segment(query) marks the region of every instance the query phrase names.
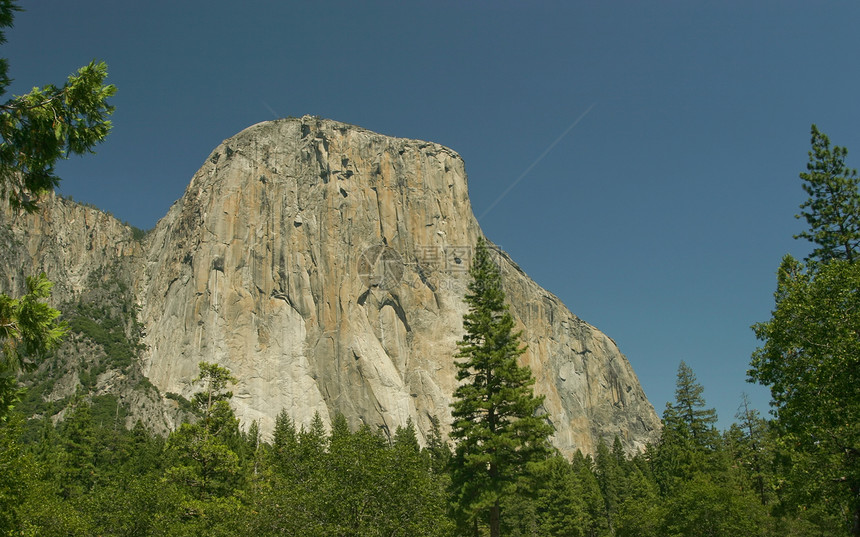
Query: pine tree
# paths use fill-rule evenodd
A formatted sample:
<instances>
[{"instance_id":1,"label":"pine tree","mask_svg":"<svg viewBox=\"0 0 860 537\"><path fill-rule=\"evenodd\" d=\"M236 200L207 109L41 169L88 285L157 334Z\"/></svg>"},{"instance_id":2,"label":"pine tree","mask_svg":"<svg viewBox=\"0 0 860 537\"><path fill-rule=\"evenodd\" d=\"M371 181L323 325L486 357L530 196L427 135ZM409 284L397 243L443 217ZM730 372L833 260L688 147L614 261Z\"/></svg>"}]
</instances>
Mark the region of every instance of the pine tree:
<instances>
[{"instance_id":1,"label":"pine tree","mask_svg":"<svg viewBox=\"0 0 860 537\"><path fill-rule=\"evenodd\" d=\"M540 530L539 535L572 537L584 535L587 522L586 507L583 492L578 477L570 463L563 456L557 455L552 457L542 464L538 470L541 485L533 501L536 511L538 526Z\"/></svg>"},{"instance_id":2,"label":"pine tree","mask_svg":"<svg viewBox=\"0 0 860 537\"><path fill-rule=\"evenodd\" d=\"M717 419L715 410L705 408L705 401L702 395L703 388L697 381L692 369L682 361L677 374L676 389L676 400L674 404L667 403L663 416L663 430L653 460L656 479L664 495L673 494L684 482L690 480L696 472L714 472L722 463L716 453L719 448L720 436L714 426Z\"/></svg>"},{"instance_id":3,"label":"pine tree","mask_svg":"<svg viewBox=\"0 0 860 537\"><path fill-rule=\"evenodd\" d=\"M605 508L605 514L610 533L614 533L615 529L615 518L620 498L623 473L617 457L613 454L602 440L598 444L597 452L595 458L595 474L604 500Z\"/></svg>"},{"instance_id":4,"label":"pine tree","mask_svg":"<svg viewBox=\"0 0 860 537\"><path fill-rule=\"evenodd\" d=\"M294 422L283 408L276 417L272 440L272 444L269 459L269 463L276 471L285 476L294 477L300 475L299 441L298 432Z\"/></svg>"},{"instance_id":5,"label":"pine tree","mask_svg":"<svg viewBox=\"0 0 860 537\"><path fill-rule=\"evenodd\" d=\"M421 452L417 437L417 432L411 417L407 419L406 426L398 426L396 429L393 441L393 446L415 452L416 454Z\"/></svg>"},{"instance_id":6,"label":"pine tree","mask_svg":"<svg viewBox=\"0 0 860 537\"><path fill-rule=\"evenodd\" d=\"M683 360L679 366L675 393L676 397L674 409L685 431L690 437L694 444L700 447L714 449L718 442L719 436L715 428L717 420L716 411L712 408L705 408L702 385L698 383L695 375L690 367Z\"/></svg>"},{"instance_id":7,"label":"pine tree","mask_svg":"<svg viewBox=\"0 0 860 537\"><path fill-rule=\"evenodd\" d=\"M602 537L609 534L609 529L605 512L605 503L595 473L595 467L594 462L590 455L584 456L578 449L570 461L580 492L584 509L584 515L581 534L590 537Z\"/></svg>"},{"instance_id":8,"label":"pine tree","mask_svg":"<svg viewBox=\"0 0 860 537\"><path fill-rule=\"evenodd\" d=\"M452 475L455 502L462 517L475 526L482 516L488 515L491 537L500 536L501 499L516 492L517 479L524 471L527 463L545 458L548 453L548 438L554 428L537 414L544 398L533 394L534 379L529 368L518 365L517 360L526 350L520 346L521 332L514 332L514 322L505 301L500 272L483 240L479 238L470 272L472 279L465 298L470 310L464 317L465 336L459 343L458 379L462 382L454 393L452 437L456 443Z\"/></svg>"},{"instance_id":9,"label":"pine tree","mask_svg":"<svg viewBox=\"0 0 860 537\"><path fill-rule=\"evenodd\" d=\"M439 419L434 416L430 416L431 430L427 440L427 445L422 452L429 458L431 471L436 474L447 474L448 469L452 454L449 446L442 436Z\"/></svg>"},{"instance_id":10,"label":"pine tree","mask_svg":"<svg viewBox=\"0 0 860 537\"><path fill-rule=\"evenodd\" d=\"M770 484L773 476L766 470L772 463L768 460L773 458L772 447L768 442L768 422L762 418L757 410L751 407L748 396L743 393L741 406L735 416L740 421L732 425L725 435L725 443L732 452L732 459L737 470L742 483L756 494L762 505L767 505L770 500Z\"/></svg>"},{"instance_id":11,"label":"pine tree","mask_svg":"<svg viewBox=\"0 0 860 537\"><path fill-rule=\"evenodd\" d=\"M94 464L96 448L95 430L91 418L91 408L89 402L84 399L80 399L71 410L71 414L63 424L62 488L64 496L68 497L85 493L89 491L95 481L96 469Z\"/></svg>"},{"instance_id":12,"label":"pine tree","mask_svg":"<svg viewBox=\"0 0 860 537\"><path fill-rule=\"evenodd\" d=\"M811 228L793 237L804 238L819 246L808 257L820 260L841 259L851 262L857 258L857 249L860 244L860 181L856 170L850 169L844 164L848 149L835 145L831 150L829 138L813 124L811 130L811 149L806 173L799 174L804 181L803 188L811 197L799 207L803 210L795 218L804 218Z\"/></svg>"},{"instance_id":13,"label":"pine tree","mask_svg":"<svg viewBox=\"0 0 860 537\"><path fill-rule=\"evenodd\" d=\"M196 424L184 423L168 437L168 449L174 460L174 465L166 470L168 480L188 488L199 499L204 500L214 496L227 496L237 485L239 466L239 457L227 442L233 437L238 436L238 422L228 402L233 393L226 391L226 384L237 381L227 369L207 362L199 362L200 376L194 381L203 383L202 391L195 393L193 399L203 413L203 418Z\"/></svg>"}]
</instances>

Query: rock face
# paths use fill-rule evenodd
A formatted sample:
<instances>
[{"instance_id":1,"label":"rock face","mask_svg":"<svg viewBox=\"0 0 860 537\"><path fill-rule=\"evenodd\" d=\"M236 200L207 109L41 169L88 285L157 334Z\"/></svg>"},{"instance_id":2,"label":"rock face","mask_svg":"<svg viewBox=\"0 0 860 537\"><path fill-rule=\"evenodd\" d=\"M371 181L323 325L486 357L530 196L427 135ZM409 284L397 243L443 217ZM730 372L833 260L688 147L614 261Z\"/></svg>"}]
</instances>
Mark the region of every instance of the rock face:
<instances>
[{"instance_id":1,"label":"rock face","mask_svg":"<svg viewBox=\"0 0 860 537\"><path fill-rule=\"evenodd\" d=\"M142 253L141 244L134 239L133 229L104 212L50 195L40 200L41 212L34 214L28 214L11 209L6 203L0 203L0 284L0 291L18 294L25 290L25 277L40 271L46 272L54 283L53 296L56 302L68 300L79 295L86 287L93 274L111 266L128 264Z\"/></svg>"},{"instance_id":2,"label":"rock face","mask_svg":"<svg viewBox=\"0 0 860 537\"><path fill-rule=\"evenodd\" d=\"M140 321L145 329L143 371L158 390L190 396L199 360L216 362L231 369L239 380L232 403L244 423L259 419L263 433L271 431L276 414L283 408L300 424L308 424L316 411L326 423L340 411L354 427L362 422L388 433L411 418L422 436L430 432L432 418L439 418L443 432L449 427L451 395L456 384L453 356L461 334L471 249L481 232L470 208L463 160L452 150L433 143L388 137L336 122L306 117L262 123L248 128L217 147L191 181L185 193L140 245L123 231L104 229L105 243L86 263L105 263L107 257L129 255ZM599 439L618 435L631 450L655 438L660 423L628 362L612 340L568 311L556 297L539 287L503 252L497 253L511 310L529 347L523 358L536 376L535 392L546 395L545 409L557 429L553 443L568 455L578 448L591 453ZM75 250L89 244L75 239L54 249L28 245L33 259L40 254L83 260ZM50 220L71 217L47 208L42 219Z\"/></svg>"}]
</instances>

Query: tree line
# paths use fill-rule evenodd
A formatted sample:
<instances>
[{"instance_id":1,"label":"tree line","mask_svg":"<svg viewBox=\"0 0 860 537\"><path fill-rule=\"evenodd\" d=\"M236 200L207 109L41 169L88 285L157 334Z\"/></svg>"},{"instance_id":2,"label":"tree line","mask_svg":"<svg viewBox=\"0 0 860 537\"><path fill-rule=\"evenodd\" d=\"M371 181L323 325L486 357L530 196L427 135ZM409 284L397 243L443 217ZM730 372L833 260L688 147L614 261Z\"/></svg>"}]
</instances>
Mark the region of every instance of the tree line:
<instances>
[{"instance_id":1,"label":"tree line","mask_svg":"<svg viewBox=\"0 0 860 537\"><path fill-rule=\"evenodd\" d=\"M187 535L410 536L490 535L494 521L488 516L467 517L460 503L457 456L437 430L421 448L411 421L388 437L365 426L351 431L344 416L336 414L329 430L317 414L308 426L299 426L283 411L277 417L272 439L263 440L255 423L242 430L229 404L231 375L225 368L202 362L194 399L198 420L183 424L165 438L149 432L140 422L130 430L112 421L95 421L87 398L79 397L66 409L65 419L54 424L50 418L38 419L36 439L23 441L24 417L13 414L0 430L0 535L81 536ZM838 494L822 494L809 474L828 470L786 445L778 427L743 405L729 431L717 432L714 411L707 408L701 388L689 366L680 364L675 401L666 405L662 438L641 453L628 454L617 437L611 444L601 442L593 456L578 452L570 459L551 451L531 460L525 468L506 477L513 483L498 499L498 531L507 536L767 536L771 535L826 536L849 534Z\"/></svg>"}]
</instances>

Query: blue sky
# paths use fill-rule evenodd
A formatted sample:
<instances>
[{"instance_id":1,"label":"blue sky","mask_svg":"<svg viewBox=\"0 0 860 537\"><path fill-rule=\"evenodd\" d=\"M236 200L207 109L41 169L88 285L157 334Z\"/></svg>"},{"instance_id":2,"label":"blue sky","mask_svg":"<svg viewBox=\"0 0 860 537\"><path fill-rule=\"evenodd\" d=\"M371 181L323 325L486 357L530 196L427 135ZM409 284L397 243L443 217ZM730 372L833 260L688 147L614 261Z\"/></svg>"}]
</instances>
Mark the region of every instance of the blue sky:
<instances>
[{"instance_id":1,"label":"blue sky","mask_svg":"<svg viewBox=\"0 0 860 537\"><path fill-rule=\"evenodd\" d=\"M46 0L26 3L0 52L9 59L14 94L38 85L57 82L93 58L105 59L116 87L114 131L94 155L61 163L62 193L103 208L138 227L151 228L181 194L194 173L217 143L252 124L277 117L311 114L355 124L384 134L435 141L457 150L466 162L472 203L486 236L504 248L534 280L560 297L573 312L611 336L630 360L658 413L673 396L677 366L682 359L693 368L725 427L730 424L744 391L761 411L767 409L768 391L745 382L745 373L756 342L749 325L769 318L777 266L786 252L803 257L811 248L791 236L804 228L794 217L804 197L797 174L804 170L812 122L849 151L848 164L860 168L860 61L860 5L855 2L368 2L158 1L138 2Z\"/></svg>"}]
</instances>

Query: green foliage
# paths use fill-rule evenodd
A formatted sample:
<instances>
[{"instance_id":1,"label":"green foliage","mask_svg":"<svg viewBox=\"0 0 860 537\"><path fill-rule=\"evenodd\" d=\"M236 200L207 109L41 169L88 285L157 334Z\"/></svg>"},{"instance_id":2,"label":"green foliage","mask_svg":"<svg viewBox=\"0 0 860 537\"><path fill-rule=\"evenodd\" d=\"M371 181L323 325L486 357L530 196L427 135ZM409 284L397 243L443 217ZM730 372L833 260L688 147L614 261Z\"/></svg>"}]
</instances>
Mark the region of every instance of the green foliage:
<instances>
[{"instance_id":1,"label":"green foliage","mask_svg":"<svg viewBox=\"0 0 860 537\"><path fill-rule=\"evenodd\" d=\"M430 462L431 471L437 474L447 473L452 455L450 448L441 433L439 420L434 416L430 416L431 430L427 440L427 445L423 451Z\"/></svg>"},{"instance_id":2,"label":"green foliage","mask_svg":"<svg viewBox=\"0 0 860 537\"><path fill-rule=\"evenodd\" d=\"M59 467L63 475L63 480L66 485L62 490L63 497L67 498L82 495L90 491L95 482L95 468L96 442L95 429L92 422L91 405L85 400L80 400L72 409L68 409L71 415L63 422L62 439L62 446L63 450Z\"/></svg>"},{"instance_id":3,"label":"green foliage","mask_svg":"<svg viewBox=\"0 0 860 537\"><path fill-rule=\"evenodd\" d=\"M50 297L53 284L48 279L44 272L37 277L27 277L27 293L17 300L0 293L0 359L0 368L5 371L16 372L22 368L32 368L35 360L41 358L56 346L66 331L66 325L57 321L61 313L47 305L45 301Z\"/></svg>"},{"instance_id":4,"label":"green foliage","mask_svg":"<svg viewBox=\"0 0 860 537\"><path fill-rule=\"evenodd\" d=\"M21 433L20 420L14 419L0 427L0 535L11 535L20 524L19 515L23 496L27 488L27 484L33 477L35 461L23 451L19 438Z\"/></svg>"},{"instance_id":5,"label":"green foliage","mask_svg":"<svg viewBox=\"0 0 860 537\"><path fill-rule=\"evenodd\" d=\"M398 427L391 444L365 426L354 432L350 430L344 417L337 414L333 419L331 433L326 437L317 414L309 428L297 431L294 423L283 410L277 417L268 461L273 474L270 486L262 488L256 509L262 514L254 523L254 535L384 536L451 536L452 525L446 514L446 476L433 473L428 459L419 449L413 426Z\"/></svg>"},{"instance_id":6,"label":"green foliage","mask_svg":"<svg viewBox=\"0 0 860 537\"><path fill-rule=\"evenodd\" d=\"M589 525L585 487L574 473L574 470L570 463L557 455L550 458L537 468L536 477L540 483L535 499L536 516L539 535L577 537L586 535L586 529Z\"/></svg>"},{"instance_id":7,"label":"green foliage","mask_svg":"<svg viewBox=\"0 0 860 537\"><path fill-rule=\"evenodd\" d=\"M809 258L825 261L832 259L855 260L860 239L860 179L856 170L850 169L844 164L848 149L837 146L831 148L829 138L813 124L811 130L811 141L812 149L809 153L809 160L806 173L801 173L800 177L804 182L802 186L810 198L800 206L803 211L795 218L804 218L811 228L795 236L795 238L804 238L817 245Z\"/></svg>"},{"instance_id":8,"label":"green foliage","mask_svg":"<svg viewBox=\"0 0 860 537\"><path fill-rule=\"evenodd\" d=\"M152 230L144 230L140 228L131 225L127 223L124 224L131 228L132 232L132 236L134 240L139 241L143 240Z\"/></svg>"},{"instance_id":9,"label":"green foliage","mask_svg":"<svg viewBox=\"0 0 860 537\"><path fill-rule=\"evenodd\" d=\"M209 417L217 403L227 401L233 397L232 392L226 390L227 384L238 382L236 378L232 376L229 370L216 364L202 361L198 363L200 372L198 377L194 379L194 383L202 383L202 390L194 394L192 398L192 402L203 414L206 420L210 418Z\"/></svg>"},{"instance_id":10,"label":"green foliage","mask_svg":"<svg viewBox=\"0 0 860 537\"><path fill-rule=\"evenodd\" d=\"M615 536L620 537L656 537L661 536L659 529L660 524L665 516L675 516L675 513L667 513L661 506L658 485L644 473L640 467L632 462L625 466L625 473L618 487L623 492L619 495L617 513L614 518Z\"/></svg>"},{"instance_id":11,"label":"green foliage","mask_svg":"<svg viewBox=\"0 0 860 537\"><path fill-rule=\"evenodd\" d=\"M642 513L651 520L652 534L666 536L710 535L714 536L763 535L767 513L760 499L747 484L750 478L738 479L735 470L739 461L730 459L731 452L726 450L714 425L717 416L712 409L707 409L701 387L691 369L682 362L678 373L675 404L666 404L663 422L663 430L659 444L648 454L664 505L664 513L655 520L654 511ZM628 473L631 489L637 480L634 473ZM639 485L645 498L652 494ZM641 503L632 512L641 511Z\"/></svg>"},{"instance_id":12,"label":"green foliage","mask_svg":"<svg viewBox=\"0 0 860 537\"><path fill-rule=\"evenodd\" d=\"M682 361L678 370L676 385L676 400L674 404L667 403L663 416L663 430L652 461L656 478L662 493L668 495L677 492L678 488L693 478L697 472L720 472L725 462L719 453L720 437L714 426L717 418L714 410L705 408L705 401L702 395L703 388L697 381L693 371Z\"/></svg>"},{"instance_id":13,"label":"green foliage","mask_svg":"<svg viewBox=\"0 0 860 537\"><path fill-rule=\"evenodd\" d=\"M30 211L36 210L38 196L53 189L60 181L54 173L55 162L70 155L91 153L95 145L103 140L112 128L108 118L115 109L106 102L116 91L116 87L104 83L107 76L106 63L94 61L70 75L63 86L48 85L34 88L27 94L13 97L0 106L0 195L7 197L11 205ZM14 12L20 10L11 0L0 1L0 29L12 26ZM0 95L4 94L10 82L7 59L0 61ZM0 42L5 42L5 37L0 34Z\"/></svg>"},{"instance_id":14,"label":"green foliage","mask_svg":"<svg viewBox=\"0 0 860 537\"><path fill-rule=\"evenodd\" d=\"M553 429L538 412L544 397L535 397L532 391L534 380L528 367L519 366L516 359L526 350L520 347L520 333L513 330L514 322L505 303L505 295L502 289L500 272L483 240L479 238L470 272L472 279L465 300L470 308L463 320L466 333L459 343L458 380L465 381L456 389L452 406L453 425L451 435L456 442L452 476L456 506L468 521L488 513L492 536L499 535L501 499L516 493L518 480L529 462L541 460L548 455L548 438Z\"/></svg>"},{"instance_id":15,"label":"green foliage","mask_svg":"<svg viewBox=\"0 0 860 537\"><path fill-rule=\"evenodd\" d=\"M427 448L421 451L410 423L398 428L391 442L364 426L355 432L344 426L347 420L335 417L328 435L318 415L308 427L298 428L284 411L279 414L271 444L261 441L252 429L237 436L235 424L205 438L204 420L182 426L165 440L148 432L139 422L132 430L95 419L95 406L78 399L58 428L45 419L34 443L21 441L20 418L13 418L0 435L0 535L160 535L167 536L220 535L359 537L406 536L447 537L487 533L487 524L480 522L458 533L448 507L449 475L436 472ZM812 490L803 493L795 486L778 494L794 494L805 502L802 510L769 514L754 491L732 473L747 471L739 463L736 468L705 467L681 482L668 494L661 494L646 456L626 457L619 441L600 448L595 459L576 453L571 462L557 455L529 465L517 484L530 492L503 497L501 529L507 537L635 537L757 535L820 537L844 534L844 525L830 503L814 501ZM807 479L816 471L812 460L795 451L790 466L807 469ZM212 409L213 423L233 416L224 400ZM230 447L238 437L242 448Z\"/></svg>"},{"instance_id":16,"label":"green foliage","mask_svg":"<svg viewBox=\"0 0 860 537\"><path fill-rule=\"evenodd\" d=\"M614 525L620 499L620 492L618 488L622 483L622 470L617 459L610 451L604 442L601 441L598 445L595 461L595 472L605 505L605 509L607 524L610 532L614 532Z\"/></svg>"},{"instance_id":17,"label":"green foliage","mask_svg":"<svg viewBox=\"0 0 860 537\"><path fill-rule=\"evenodd\" d=\"M103 348L108 359L102 368L102 372L109 366L126 372L144 346L135 341L126 334L128 325L136 322L133 313L125 313L115 312L108 308L91 303L78 302L70 316L69 327L72 332L80 334Z\"/></svg>"},{"instance_id":18,"label":"green foliage","mask_svg":"<svg viewBox=\"0 0 860 537\"><path fill-rule=\"evenodd\" d=\"M166 471L167 480L182 486L188 490L190 495L199 499L207 499L213 496L225 496L230 494L237 485L239 466L238 456L222 441L208 432L207 428L198 424L190 424L184 423L168 437L167 450L174 462Z\"/></svg>"},{"instance_id":19,"label":"green foliage","mask_svg":"<svg viewBox=\"0 0 860 537\"><path fill-rule=\"evenodd\" d=\"M238 421L228 403L233 394L225 390L228 383L237 381L226 368L202 361L199 365L200 374L194 381L202 384L202 390L194 394L193 400L203 415L203 420L194 424L184 423L168 437L167 450L173 462L166 472L166 480L181 486L195 500L205 501L214 498L226 498L238 487L241 479L239 457L235 450L235 439L239 437Z\"/></svg>"},{"instance_id":20,"label":"green foliage","mask_svg":"<svg viewBox=\"0 0 860 537\"><path fill-rule=\"evenodd\" d=\"M758 411L750 406L748 398L744 393L741 406L736 416L739 421L731 426L724 436L723 444L729 452L731 460L735 462L736 478L743 489L751 491L757 496L764 507L770 504L775 500L774 492L776 488L775 469L776 459L775 432L765 419L761 418Z\"/></svg>"},{"instance_id":21,"label":"green foliage","mask_svg":"<svg viewBox=\"0 0 860 537\"><path fill-rule=\"evenodd\" d=\"M49 351L53 350L66 332L66 324L58 321L60 312L52 308L45 302L50 296L52 285L44 273L35 278L27 277L27 293L20 298L16 299L0 293L0 424L6 420L13 407L20 399L23 392L17 386L16 374L22 369L32 369Z\"/></svg>"},{"instance_id":22,"label":"green foliage","mask_svg":"<svg viewBox=\"0 0 860 537\"><path fill-rule=\"evenodd\" d=\"M697 473L674 494L668 498L667 510L670 515L663 519L659 535L667 537L680 537L704 535L715 537L755 536L764 534L764 526L765 514L759 503L753 498L730 487L714 481L712 477L704 473Z\"/></svg>"},{"instance_id":23,"label":"green foliage","mask_svg":"<svg viewBox=\"0 0 860 537\"><path fill-rule=\"evenodd\" d=\"M683 360L679 366L675 393L676 399L673 409L679 421L670 425L676 426L679 433L687 437L696 445L704 449L715 450L719 437L714 425L717 421L717 416L714 409L705 408L705 401L702 395L704 389L698 382L692 370Z\"/></svg>"},{"instance_id":24,"label":"green foliage","mask_svg":"<svg viewBox=\"0 0 860 537\"><path fill-rule=\"evenodd\" d=\"M860 388L860 340L857 336L860 330L860 264L837 259L806 266L787 255L779 269L774 311L770 321L752 327L763 344L753 355L750 378L769 387L785 445L804 454L815 468L811 478L818 484L817 493L833 502L842 504L850 516L854 534L860 534Z\"/></svg>"},{"instance_id":25,"label":"green foliage","mask_svg":"<svg viewBox=\"0 0 860 537\"><path fill-rule=\"evenodd\" d=\"M609 535L608 518L605 510L606 504L601 492L599 483L595 474L594 462L590 456L585 457L578 450L571 462L573 471L580 488L580 493L583 500L584 517L580 526L582 535L593 537L601 537Z\"/></svg>"}]
</instances>

